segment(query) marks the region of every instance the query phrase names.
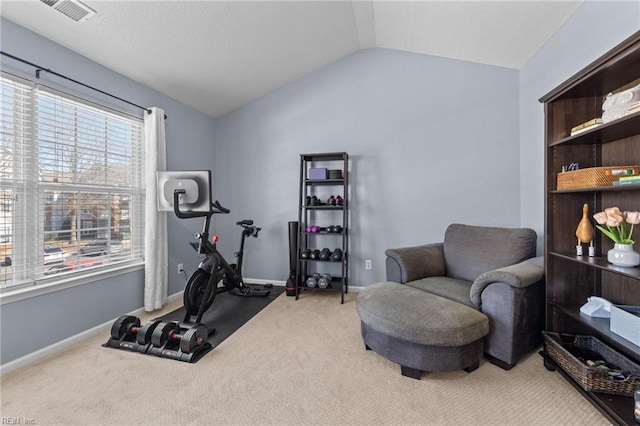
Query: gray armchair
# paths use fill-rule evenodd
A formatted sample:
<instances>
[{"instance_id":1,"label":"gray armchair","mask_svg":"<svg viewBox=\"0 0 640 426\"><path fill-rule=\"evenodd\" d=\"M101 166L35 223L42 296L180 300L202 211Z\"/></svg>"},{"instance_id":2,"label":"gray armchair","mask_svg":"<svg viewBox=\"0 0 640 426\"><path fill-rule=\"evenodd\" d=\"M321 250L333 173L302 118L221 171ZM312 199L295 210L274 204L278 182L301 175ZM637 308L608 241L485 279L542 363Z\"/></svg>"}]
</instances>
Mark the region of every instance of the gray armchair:
<instances>
[{"instance_id":1,"label":"gray armchair","mask_svg":"<svg viewBox=\"0 0 640 426\"><path fill-rule=\"evenodd\" d=\"M541 258L535 258L537 234L532 230L523 228L499 228L453 224L445 231L444 242L413 247L389 249L385 251L387 280L404 284L448 299L476 309L485 314L489 318L490 331L484 341L484 352L491 362L505 369L511 369L521 356L540 344L544 318L544 269Z\"/></svg>"}]
</instances>

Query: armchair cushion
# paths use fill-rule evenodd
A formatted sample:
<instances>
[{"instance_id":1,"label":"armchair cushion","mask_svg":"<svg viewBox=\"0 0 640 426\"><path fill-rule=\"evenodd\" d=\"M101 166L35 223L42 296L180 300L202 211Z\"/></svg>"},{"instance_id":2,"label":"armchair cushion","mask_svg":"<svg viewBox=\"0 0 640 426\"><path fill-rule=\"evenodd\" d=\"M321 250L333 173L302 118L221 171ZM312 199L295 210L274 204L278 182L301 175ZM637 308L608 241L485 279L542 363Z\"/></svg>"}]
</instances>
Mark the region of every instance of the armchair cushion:
<instances>
[{"instance_id":1,"label":"armchair cushion","mask_svg":"<svg viewBox=\"0 0 640 426\"><path fill-rule=\"evenodd\" d=\"M485 272L521 262L535 256L537 235L532 229L524 228L507 228L485 227L457 224L452 224L446 229L443 248L445 263L448 276L473 282L479 276Z\"/></svg>"},{"instance_id":2,"label":"armchair cushion","mask_svg":"<svg viewBox=\"0 0 640 426\"><path fill-rule=\"evenodd\" d=\"M471 302L470 295L471 282L465 280L461 280L444 276L437 276L435 277L429 277L407 282L406 285L412 287L434 294L465 305L473 308L477 307Z\"/></svg>"}]
</instances>

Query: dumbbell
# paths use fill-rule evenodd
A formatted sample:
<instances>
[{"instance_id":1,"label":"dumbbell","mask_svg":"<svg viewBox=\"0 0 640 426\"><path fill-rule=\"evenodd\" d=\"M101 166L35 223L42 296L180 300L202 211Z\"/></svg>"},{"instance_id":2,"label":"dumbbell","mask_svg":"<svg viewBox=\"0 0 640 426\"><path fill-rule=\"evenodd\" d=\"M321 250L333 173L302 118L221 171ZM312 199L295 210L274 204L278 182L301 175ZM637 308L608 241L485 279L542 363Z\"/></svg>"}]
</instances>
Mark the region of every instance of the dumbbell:
<instances>
[{"instance_id":1,"label":"dumbbell","mask_svg":"<svg viewBox=\"0 0 640 426\"><path fill-rule=\"evenodd\" d=\"M139 318L131 315L123 315L116 320L112 326L111 331L111 337L116 340L120 341L128 337L129 341L133 341L133 337L135 337L136 342L141 345L148 345L150 342L152 333L161 321L159 320L154 320L149 322L142 326Z\"/></svg>"},{"instance_id":2,"label":"dumbbell","mask_svg":"<svg viewBox=\"0 0 640 426\"><path fill-rule=\"evenodd\" d=\"M152 345L156 347L162 348L169 343L179 341L180 350L184 353L190 353L196 348L206 342L208 335L208 331L205 326L198 324L194 325L181 334L181 328L178 321L173 321L169 322L160 322L152 333L151 340Z\"/></svg>"},{"instance_id":3,"label":"dumbbell","mask_svg":"<svg viewBox=\"0 0 640 426\"><path fill-rule=\"evenodd\" d=\"M321 252L320 250L319 257L319 259L322 260L329 260L331 256L331 251L327 248L323 248Z\"/></svg>"},{"instance_id":4,"label":"dumbbell","mask_svg":"<svg viewBox=\"0 0 640 426\"><path fill-rule=\"evenodd\" d=\"M336 248L331 254L330 259L333 261L338 261L342 260L342 258L343 254L341 249L340 248Z\"/></svg>"},{"instance_id":5,"label":"dumbbell","mask_svg":"<svg viewBox=\"0 0 640 426\"><path fill-rule=\"evenodd\" d=\"M301 252L300 257L303 259L308 259L310 256L311 251L310 249L306 249Z\"/></svg>"},{"instance_id":6,"label":"dumbbell","mask_svg":"<svg viewBox=\"0 0 640 426\"><path fill-rule=\"evenodd\" d=\"M320 231L320 227L315 225L311 225L313 226L307 226L305 229L306 232L309 233L316 233Z\"/></svg>"},{"instance_id":7,"label":"dumbbell","mask_svg":"<svg viewBox=\"0 0 640 426\"><path fill-rule=\"evenodd\" d=\"M315 249L311 251L309 255L309 259L316 260L318 260L320 255L320 251L319 249Z\"/></svg>"},{"instance_id":8,"label":"dumbbell","mask_svg":"<svg viewBox=\"0 0 640 426\"><path fill-rule=\"evenodd\" d=\"M308 206L316 206L321 205L321 203L318 197L314 195L315 196L306 196L305 199L305 205Z\"/></svg>"},{"instance_id":9,"label":"dumbbell","mask_svg":"<svg viewBox=\"0 0 640 426\"><path fill-rule=\"evenodd\" d=\"M314 273L314 274L308 277L306 281L306 283L307 287L312 288L316 287L316 286L321 278L320 274L318 273Z\"/></svg>"},{"instance_id":10,"label":"dumbbell","mask_svg":"<svg viewBox=\"0 0 640 426\"><path fill-rule=\"evenodd\" d=\"M127 336L132 337L136 335L141 323L139 318L134 316L128 315L123 315L116 320L112 326L111 331L111 336L113 339L120 340Z\"/></svg>"},{"instance_id":11,"label":"dumbbell","mask_svg":"<svg viewBox=\"0 0 640 426\"><path fill-rule=\"evenodd\" d=\"M136 340L138 344L143 345L147 345L151 342L151 338L152 334L156 328L162 321L160 320L153 320L148 322L137 330L136 335Z\"/></svg>"},{"instance_id":12,"label":"dumbbell","mask_svg":"<svg viewBox=\"0 0 640 426\"><path fill-rule=\"evenodd\" d=\"M330 274L323 274L321 278L318 279L317 283L319 288L327 288L331 282L332 278Z\"/></svg>"}]
</instances>

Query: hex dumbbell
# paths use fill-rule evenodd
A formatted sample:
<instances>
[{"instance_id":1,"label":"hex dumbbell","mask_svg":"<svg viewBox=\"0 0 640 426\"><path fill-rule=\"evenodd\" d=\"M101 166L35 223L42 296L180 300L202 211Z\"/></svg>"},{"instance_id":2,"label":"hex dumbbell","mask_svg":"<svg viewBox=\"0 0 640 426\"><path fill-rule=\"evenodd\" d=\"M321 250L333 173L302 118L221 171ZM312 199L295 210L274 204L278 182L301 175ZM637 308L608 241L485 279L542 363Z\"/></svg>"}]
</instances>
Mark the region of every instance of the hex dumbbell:
<instances>
[{"instance_id":1,"label":"hex dumbbell","mask_svg":"<svg viewBox=\"0 0 640 426\"><path fill-rule=\"evenodd\" d=\"M324 274L318 279L317 283L319 288L326 288L330 285L332 278L330 274Z\"/></svg>"}]
</instances>

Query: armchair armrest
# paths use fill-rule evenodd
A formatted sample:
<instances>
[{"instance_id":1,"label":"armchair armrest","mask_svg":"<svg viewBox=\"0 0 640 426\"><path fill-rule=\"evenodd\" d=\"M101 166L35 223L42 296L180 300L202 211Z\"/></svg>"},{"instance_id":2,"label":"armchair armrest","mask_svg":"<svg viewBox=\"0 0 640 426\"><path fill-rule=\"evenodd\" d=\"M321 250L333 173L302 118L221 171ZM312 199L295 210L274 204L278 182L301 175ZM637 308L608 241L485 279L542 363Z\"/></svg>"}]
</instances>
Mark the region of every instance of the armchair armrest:
<instances>
[{"instance_id":1,"label":"armchair armrest","mask_svg":"<svg viewBox=\"0 0 640 426\"><path fill-rule=\"evenodd\" d=\"M516 264L486 272L477 277L473 283L470 290L470 297L472 302L476 307L481 308L481 295L485 288L491 284L497 282L504 283L516 288L525 288L541 280L544 276L543 257L535 257Z\"/></svg>"},{"instance_id":2,"label":"armchair armrest","mask_svg":"<svg viewBox=\"0 0 640 426\"><path fill-rule=\"evenodd\" d=\"M446 269L443 250L443 243L434 243L425 245L409 247L389 249L385 250L386 260L386 270L387 280L402 283L404 283L431 276L442 276L446 275Z\"/></svg>"}]
</instances>

